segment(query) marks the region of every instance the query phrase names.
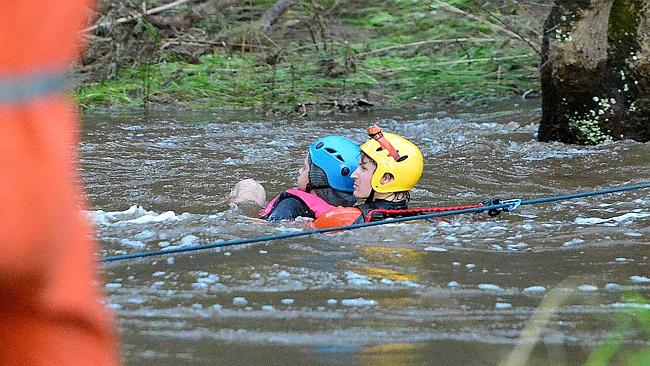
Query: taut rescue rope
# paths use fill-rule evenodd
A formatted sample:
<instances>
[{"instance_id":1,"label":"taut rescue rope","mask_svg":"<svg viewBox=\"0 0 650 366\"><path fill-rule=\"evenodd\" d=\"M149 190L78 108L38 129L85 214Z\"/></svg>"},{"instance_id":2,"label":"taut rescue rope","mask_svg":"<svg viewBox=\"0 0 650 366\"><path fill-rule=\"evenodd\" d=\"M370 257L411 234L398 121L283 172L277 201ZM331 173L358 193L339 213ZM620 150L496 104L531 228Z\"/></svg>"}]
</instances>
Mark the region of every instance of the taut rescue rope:
<instances>
[{"instance_id":1,"label":"taut rescue rope","mask_svg":"<svg viewBox=\"0 0 650 366\"><path fill-rule=\"evenodd\" d=\"M194 245L171 249L145 252L138 252L129 254L103 257L100 262L111 262L132 259L194 251L262 242L298 237L331 232L356 229L366 227L388 224L450 216L468 213L475 213L493 210L502 211L511 211L520 206L559 201L618 192L650 188L650 183L614 187L600 190L561 195L528 200L514 199L503 201L498 204L451 210L451 211L436 212L412 216L388 219L381 221L367 222L330 228L306 230L281 234L231 240L200 245Z\"/></svg>"}]
</instances>

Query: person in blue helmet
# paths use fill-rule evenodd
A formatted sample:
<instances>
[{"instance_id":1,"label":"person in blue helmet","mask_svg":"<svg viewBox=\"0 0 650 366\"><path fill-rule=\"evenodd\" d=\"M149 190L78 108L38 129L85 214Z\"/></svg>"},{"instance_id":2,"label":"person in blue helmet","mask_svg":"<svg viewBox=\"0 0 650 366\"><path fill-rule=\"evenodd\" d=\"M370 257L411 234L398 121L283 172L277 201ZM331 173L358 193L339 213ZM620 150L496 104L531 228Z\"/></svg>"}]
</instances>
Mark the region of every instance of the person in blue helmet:
<instances>
[{"instance_id":1,"label":"person in blue helmet","mask_svg":"<svg viewBox=\"0 0 650 366\"><path fill-rule=\"evenodd\" d=\"M311 144L302 166L298 173L296 188L287 189L264 206L265 194L264 188L258 183L251 179L245 180L237 184L231 193L231 202L253 202L264 207L259 216L268 221L292 220L298 217L318 218L326 212L337 207L349 207L354 205L357 199L353 196L354 182L351 176L357 167L360 150L360 146L351 140L341 136L328 136L319 139Z\"/></svg>"}]
</instances>

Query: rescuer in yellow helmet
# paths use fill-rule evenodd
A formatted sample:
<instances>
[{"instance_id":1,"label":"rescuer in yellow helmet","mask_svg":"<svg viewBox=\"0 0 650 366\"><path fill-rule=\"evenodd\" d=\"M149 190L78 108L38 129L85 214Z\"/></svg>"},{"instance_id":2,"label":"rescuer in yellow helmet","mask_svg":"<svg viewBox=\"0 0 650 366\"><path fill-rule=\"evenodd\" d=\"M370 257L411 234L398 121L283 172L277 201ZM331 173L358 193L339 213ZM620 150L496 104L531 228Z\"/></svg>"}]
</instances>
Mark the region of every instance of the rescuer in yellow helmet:
<instances>
[{"instance_id":1,"label":"rescuer in yellow helmet","mask_svg":"<svg viewBox=\"0 0 650 366\"><path fill-rule=\"evenodd\" d=\"M332 227L367 221L382 219L388 216L400 216L400 210L407 210L410 197L410 191L417 183L422 175L423 169L423 155L417 146L410 141L398 135L383 132L378 126L368 128L369 139L360 147L361 151L358 166L351 176L354 181L353 194L356 198L365 200L365 202L352 208L338 208L327 213L313 223L316 228Z\"/></svg>"}]
</instances>

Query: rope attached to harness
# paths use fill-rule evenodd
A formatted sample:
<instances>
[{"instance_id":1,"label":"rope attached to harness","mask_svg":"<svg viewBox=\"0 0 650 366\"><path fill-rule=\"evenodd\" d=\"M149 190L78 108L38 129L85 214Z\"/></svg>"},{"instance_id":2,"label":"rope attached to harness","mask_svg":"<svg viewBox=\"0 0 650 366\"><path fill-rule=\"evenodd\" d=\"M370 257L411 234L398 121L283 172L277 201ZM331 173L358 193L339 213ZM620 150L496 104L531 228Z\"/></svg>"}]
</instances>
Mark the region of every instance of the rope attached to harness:
<instances>
[{"instance_id":1,"label":"rope attached to harness","mask_svg":"<svg viewBox=\"0 0 650 366\"><path fill-rule=\"evenodd\" d=\"M371 222L375 218L374 214L379 214L392 217L407 216L414 216L429 213L445 212L450 211L469 209L473 208L477 208L487 206L483 204L477 205L450 206L442 207L426 207L422 208L400 209L373 209L369 211L365 218L365 222Z\"/></svg>"}]
</instances>

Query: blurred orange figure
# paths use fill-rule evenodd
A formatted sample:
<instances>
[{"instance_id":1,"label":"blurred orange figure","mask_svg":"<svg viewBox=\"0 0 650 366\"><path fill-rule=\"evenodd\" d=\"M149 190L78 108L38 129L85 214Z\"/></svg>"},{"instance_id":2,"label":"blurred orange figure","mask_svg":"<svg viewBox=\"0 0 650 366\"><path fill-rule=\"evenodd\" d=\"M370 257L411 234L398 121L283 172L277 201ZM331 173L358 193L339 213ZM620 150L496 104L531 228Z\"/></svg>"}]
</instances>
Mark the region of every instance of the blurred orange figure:
<instances>
[{"instance_id":1,"label":"blurred orange figure","mask_svg":"<svg viewBox=\"0 0 650 366\"><path fill-rule=\"evenodd\" d=\"M80 31L86 23L90 2L83 0L40 1L34 0L0 1L0 365L115 365L119 363L118 345L112 317L100 301L102 294L98 287L95 248L82 208L81 190L76 175L76 113L73 104L63 93L63 80L70 63L78 56Z\"/></svg>"}]
</instances>

